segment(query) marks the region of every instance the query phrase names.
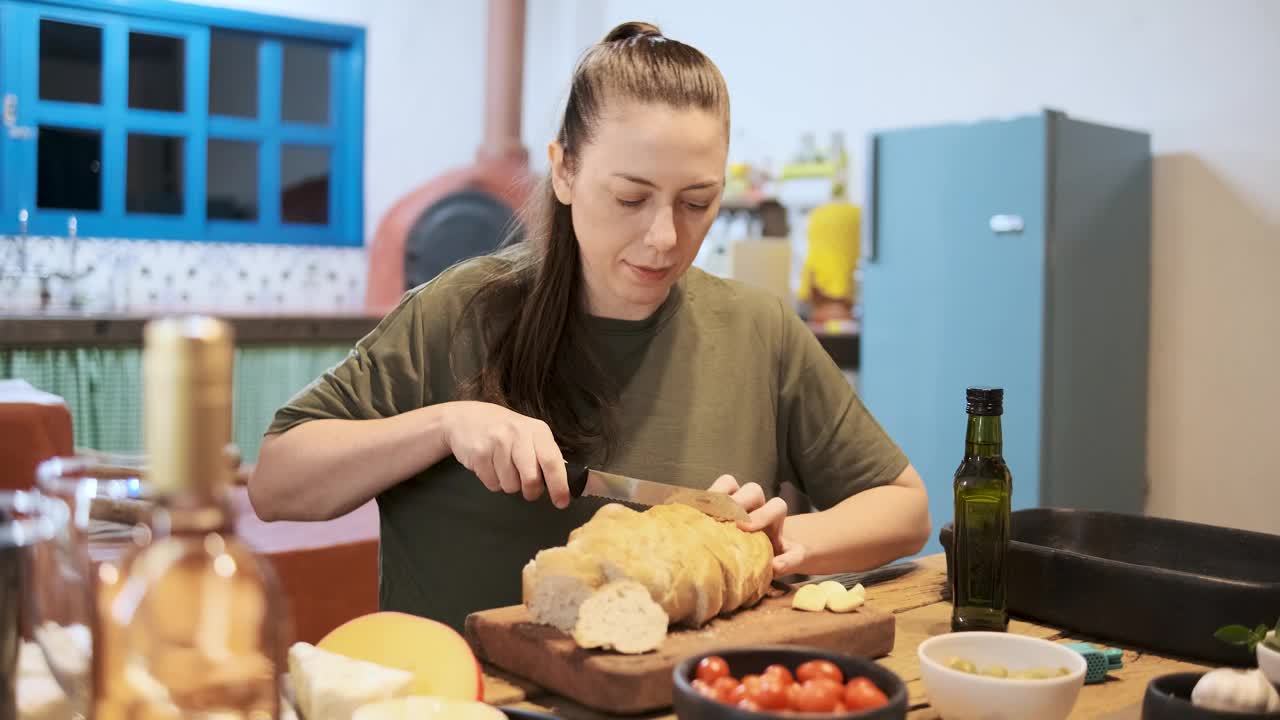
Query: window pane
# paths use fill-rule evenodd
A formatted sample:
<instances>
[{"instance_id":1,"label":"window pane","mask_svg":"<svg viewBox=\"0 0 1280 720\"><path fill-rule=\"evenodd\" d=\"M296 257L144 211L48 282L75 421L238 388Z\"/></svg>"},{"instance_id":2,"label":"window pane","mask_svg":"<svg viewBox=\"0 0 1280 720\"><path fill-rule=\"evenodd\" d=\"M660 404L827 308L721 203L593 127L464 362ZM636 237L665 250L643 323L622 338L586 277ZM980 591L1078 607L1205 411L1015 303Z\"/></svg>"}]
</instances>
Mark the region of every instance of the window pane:
<instances>
[{"instance_id":1,"label":"window pane","mask_svg":"<svg viewBox=\"0 0 1280 720\"><path fill-rule=\"evenodd\" d=\"M224 140L209 140L207 160L207 218L212 219L239 220L256 220L258 216L258 148L255 143Z\"/></svg>"},{"instance_id":2,"label":"window pane","mask_svg":"<svg viewBox=\"0 0 1280 720\"><path fill-rule=\"evenodd\" d=\"M41 99L60 101L100 104L102 93L102 31L100 27L73 24L41 19L39 34L39 95Z\"/></svg>"},{"instance_id":3,"label":"window pane","mask_svg":"<svg viewBox=\"0 0 1280 720\"><path fill-rule=\"evenodd\" d=\"M330 176L330 153L328 148L322 147L284 145L282 149L281 176L282 182L282 218L285 222L323 224L328 223L328 203Z\"/></svg>"},{"instance_id":4,"label":"window pane","mask_svg":"<svg viewBox=\"0 0 1280 720\"><path fill-rule=\"evenodd\" d=\"M150 213L179 215L183 213L184 139L179 137L137 134L128 135L127 160L126 211L132 213Z\"/></svg>"},{"instance_id":5,"label":"window pane","mask_svg":"<svg viewBox=\"0 0 1280 720\"><path fill-rule=\"evenodd\" d=\"M37 207L96 211L101 209L101 133L96 131L40 126L38 130L37 157Z\"/></svg>"},{"instance_id":6,"label":"window pane","mask_svg":"<svg viewBox=\"0 0 1280 720\"><path fill-rule=\"evenodd\" d=\"M257 103L258 85L258 40L250 36L238 35L213 30L211 34L210 65L209 109L211 114L245 117L256 117L258 113Z\"/></svg>"},{"instance_id":7,"label":"window pane","mask_svg":"<svg viewBox=\"0 0 1280 720\"><path fill-rule=\"evenodd\" d=\"M329 65L330 49L320 46L285 43L283 47L283 84L282 117L286 122L301 122L323 124L329 124L329 96L330 80Z\"/></svg>"},{"instance_id":8,"label":"window pane","mask_svg":"<svg viewBox=\"0 0 1280 720\"><path fill-rule=\"evenodd\" d=\"M180 112L184 110L184 40L180 38L133 32L129 33L129 78L128 103L130 108Z\"/></svg>"}]
</instances>

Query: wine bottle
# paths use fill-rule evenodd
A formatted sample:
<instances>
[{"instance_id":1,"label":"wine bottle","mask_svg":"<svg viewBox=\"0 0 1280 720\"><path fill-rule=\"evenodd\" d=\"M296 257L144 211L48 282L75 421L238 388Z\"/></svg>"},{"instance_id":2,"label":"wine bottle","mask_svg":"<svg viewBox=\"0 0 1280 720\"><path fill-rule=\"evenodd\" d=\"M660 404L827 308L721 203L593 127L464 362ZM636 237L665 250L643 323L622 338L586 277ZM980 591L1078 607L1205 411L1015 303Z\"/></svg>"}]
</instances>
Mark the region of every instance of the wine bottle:
<instances>
[{"instance_id":1,"label":"wine bottle","mask_svg":"<svg viewBox=\"0 0 1280 720\"><path fill-rule=\"evenodd\" d=\"M95 655L94 720L154 720L198 717L273 720L280 715L283 607L274 574L235 534L229 494L233 470L226 453L231 437L233 341L230 327L218 319L198 316L156 320L146 326L144 356L144 428L148 479L157 496L150 540L119 563L99 570L99 637Z\"/></svg>"}]
</instances>

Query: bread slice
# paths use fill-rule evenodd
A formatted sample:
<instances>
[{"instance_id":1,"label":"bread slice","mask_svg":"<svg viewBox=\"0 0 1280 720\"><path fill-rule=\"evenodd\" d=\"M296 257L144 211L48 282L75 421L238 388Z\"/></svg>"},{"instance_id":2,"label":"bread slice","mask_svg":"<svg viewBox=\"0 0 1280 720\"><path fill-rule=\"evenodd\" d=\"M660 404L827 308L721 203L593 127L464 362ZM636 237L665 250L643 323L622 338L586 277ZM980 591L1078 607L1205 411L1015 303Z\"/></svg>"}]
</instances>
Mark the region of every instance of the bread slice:
<instances>
[{"instance_id":1,"label":"bread slice","mask_svg":"<svg viewBox=\"0 0 1280 720\"><path fill-rule=\"evenodd\" d=\"M657 508L642 513L623 507L600 518L595 518L571 533L569 546L599 559L607 581L632 580L646 587L655 601L664 608L673 623L693 623L700 602L699 587L704 579L694 573L695 568L686 558L689 548L688 538L670 532L670 528L654 512Z\"/></svg>"},{"instance_id":2,"label":"bread slice","mask_svg":"<svg viewBox=\"0 0 1280 720\"><path fill-rule=\"evenodd\" d=\"M772 580L772 546L763 533L756 533L754 538L738 529L734 523L713 521L709 523L686 515L689 529L695 533L703 545L719 564L723 575L724 595L722 614L729 614L740 609L753 606L764 597Z\"/></svg>"},{"instance_id":3,"label":"bread slice","mask_svg":"<svg viewBox=\"0 0 1280 720\"><path fill-rule=\"evenodd\" d=\"M609 583L598 589L580 605L578 621L572 633L577 644L584 648L611 649L624 654L638 654L658 649L665 638L669 622L667 614L651 597L645 587L632 581L623 580Z\"/></svg>"},{"instance_id":4,"label":"bread slice","mask_svg":"<svg viewBox=\"0 0 1280 720\"><path fill-rule=\"evenodd\" d=\"M698 628L718 614L728 614L756 603L764 596L772 579L772 545L764 532L745 533L733 523L720 521L684 504L660 505L640 513L620 505L605 505L590 521L573 531L566 546L544 550L525 566L522 575L523 598L533 620L572 633L590 647L606 647L648 648L653 642L634 638L651 638L656 615L642 608L634 591L643 589L652 603L665 614L667 622ZM602 615L622 625L604 629L598 624ZM592 610L585 618L582 609L590 601ZM605 586L612 586L608 593L598 595Z\"/></svg>"},{"instance_id":5,"label":"bread slice","mask_svg":"<svg viewBox=\"0 0 1280 720\"><path fill-rule=\"evenodd\" d=\"M597 559L582 553L572 547L555 547L541 551L525 567L522 573L523 599L533 616L543 623L552 625L565 632L571 632L577 622L579 605L607 580Z\"/></svg>"},{"instance_id":6,"label":"bread slice","mask_svg":"<svg viewBox=\"0 0 1280 720\"><path fill-rule=\"evenodd\" d=\"M304 642L299 642L291 646L288 655L289 671L299 709L306 720L349 720L358 708L371 702L409 695L414 679L413 673L351 658L323 650Z\"/></svg>"}]
</instances>

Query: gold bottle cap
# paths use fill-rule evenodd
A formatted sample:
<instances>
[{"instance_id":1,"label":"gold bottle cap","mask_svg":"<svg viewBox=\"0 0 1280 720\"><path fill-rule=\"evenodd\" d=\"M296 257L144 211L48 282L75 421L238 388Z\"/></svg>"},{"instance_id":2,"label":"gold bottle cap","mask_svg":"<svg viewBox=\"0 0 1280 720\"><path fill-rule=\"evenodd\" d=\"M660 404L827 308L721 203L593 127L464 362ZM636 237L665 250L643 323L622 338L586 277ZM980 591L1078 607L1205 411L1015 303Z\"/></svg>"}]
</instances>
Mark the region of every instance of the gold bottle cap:
<instances>
[{"instance_id":1,"label":"gold bottle cap","mask_svg":"<svg viewBox=\"0 0 1280 720\"><path fill-rule=\"evenodd\" d=\"M231 439L231 416L234 340L232 328L225 321L205 316L181 316L154 320L145 327L143 364L144 386L144 429L149 479L156 493L162 496L189 495L210 498L220 494L231 481L231 470L224 453Z\"/></svg>"}]
</instances>

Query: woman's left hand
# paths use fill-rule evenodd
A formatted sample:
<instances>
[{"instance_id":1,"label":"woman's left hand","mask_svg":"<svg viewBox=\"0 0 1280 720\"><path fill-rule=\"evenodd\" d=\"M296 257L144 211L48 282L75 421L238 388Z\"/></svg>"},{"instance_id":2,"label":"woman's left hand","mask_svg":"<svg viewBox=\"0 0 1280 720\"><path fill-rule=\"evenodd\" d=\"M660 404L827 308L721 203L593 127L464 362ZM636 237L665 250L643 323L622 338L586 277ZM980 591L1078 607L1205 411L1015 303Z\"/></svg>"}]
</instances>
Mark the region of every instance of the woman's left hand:
<instances>
[{"instance_id":1,"label":"woman's left hand","mask_svg":"<svg viewBox=\"0 0 1280 720\"><path fill-rule=\"evenodd\" d=\"M789 574L804 561L806 554L804 546L786 537L784 528L789 510L784 499L777 497L767 500L762 488L755 482L741 487L732 475L723 475L710 486L709 491L727 493L748 512L749 520L739 523L739 527L746 532L764 531L772 542L774 551L773 570L775 577Z\"/></svg>"}]
</instances>

